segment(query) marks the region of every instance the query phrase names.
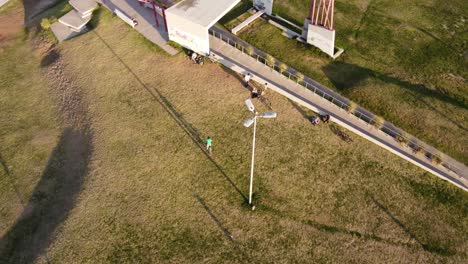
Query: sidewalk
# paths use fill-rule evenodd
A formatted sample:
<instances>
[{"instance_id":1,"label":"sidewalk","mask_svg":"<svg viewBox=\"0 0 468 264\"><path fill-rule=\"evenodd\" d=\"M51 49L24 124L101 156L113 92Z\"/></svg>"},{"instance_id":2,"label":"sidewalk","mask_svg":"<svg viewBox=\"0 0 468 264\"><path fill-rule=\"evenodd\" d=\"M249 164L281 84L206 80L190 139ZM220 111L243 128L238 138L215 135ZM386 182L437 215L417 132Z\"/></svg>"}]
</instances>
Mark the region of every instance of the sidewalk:
<instances>
[{"instance_id":1,"label":"sidewalk","mask_svg":"<svg viewBox=\"0 0 468 264\"><path fill-rule=\"evenodd\" d=\"M433 164L422 156L413 154L410 148L402 146L392 137L377 129L373 126L339 108L335 105L302 86L287 78L275 71L217 38L210 35L210 44L211 50L217 60L225 66L241 74L247 72L251 72L254 76L253 80L261 83L268 82L269 88L310 109L316 112L325 112L330 114L332 121L401 157L427 171L439 177L452 183L468 192L468 168L463 164L452 159L448 161L451 167L457 168L457 174L440 165Z\"/></svg>"},{"instance_id":2,"label":"sidewalk","mask_svg":"<svg viewBox=\"0 0 468 264\"><path fill-rule=\"evenodd\" d=\"M9 0L0 0L0 7L7 3Z\"/></svg>"},{"instance_id":3,"label":"sidewalk","mask_svg":"<svg viewBox=\"0 0 468 264\"><path fill-rule=\"evenodd\" d=\"M99 0L97 1L106 7L112 12L117 8L128 16L137 20L138 24L135 28L136 32L137 31L149 40L160 47L169 54L173 56L177 54L178 50L167 44L169 38L167 32L165 31L164 20L162 16L158 12L158 17L159 27L157 27L153 11L152 9L142 6L141 6L137 0Z\"/></svg>"}]
</instances>

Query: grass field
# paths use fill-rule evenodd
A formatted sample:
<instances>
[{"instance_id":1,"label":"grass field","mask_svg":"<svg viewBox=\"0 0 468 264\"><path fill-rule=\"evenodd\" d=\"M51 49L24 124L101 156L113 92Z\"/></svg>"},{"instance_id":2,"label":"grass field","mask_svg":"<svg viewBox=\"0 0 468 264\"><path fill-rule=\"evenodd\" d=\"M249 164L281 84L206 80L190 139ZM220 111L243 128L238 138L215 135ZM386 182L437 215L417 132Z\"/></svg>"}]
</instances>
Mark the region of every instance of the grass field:
<instances>
[{"instance_id":1,"label":"grass field","mask_svg":"<svg viewBox=\"0 0 468 264\"><path fill-rule=\"evenodd\" d=\"M316 49L281 36L281 31L263 20L258 20L240 34L240 37L277 58L386 119L464 163L468 162L468 153L466 147L468 142L467 97L468 87L466 83L468 55L465 51L468 39L466 19L468 7L465 1L458 0L449 2L436 0L418 1L387 1L361 0L345 1L337 0L335 13L336 45L345 49L345 53L334 61ZM274 12L302 26L304 18L308 15L310 0L289 0L287 1L275 1ZM229 28L238 25L233 19L250 5L244 4L230 14L221 22Z\"/></svg>"},{"instance_id":2,"label":"grass field","mask_svg":"<svg viewBox=\"0 0 468 264\"><path fill-rule=\"evenodd\" d=\"M351 134L352 143L344 143L333 133L339 127L329 126L312 127L305 117L313 114L302 109L277 94L267 94L279 116L276 120L261 120L258 126L254 199L258 209L252 212L246 204L252 131L241 125L249 115L242 101L250 95L235 75L215 64L195 65L182 55L170 58L106 11L100 11L93 31L57 46L65 65L65 70L73 79L73 84L82 90L92 133L92 151L79 187L70 191L76 199L63 201L54 197L55 193L64 194L68 189L67 178L51 192L41 193L52 201L44 204L27 198L38 196L33 184L48 176L39 170L28 185L16 185L28 204L43 214L30 216L7 206L15 197L15 191L9 187L5 175L1 175L0 259L7 259L45 262L44 251L51 263L287 263L462 263L467 258L468 212L468 194L362 139ZM24 130L39 131L34 124L38 119L52 127L56 126L56 116L50 108L50 90L38 81L25 98L14 93L22 85L42 78L27 74L21 78L12 76L11 85L2 86L2 113L8 110L12 115L2 115L0 130L2 137L20 137ZM15 165L9 170L18 180L32 175L15 168L30 166L35 154L30 151L14 152L18 147L29 148L32 143L18 139L18 143L2 142L2 147L11 150L2 153L4 160ZM39 74L40 59L25 61L2 54L1 69L6 69L5 62L18 63ZM49 133L55 136L44 151L53 157L57 156L53 146L64 144L59 140L60 128ZM34 110L17 108L18 103L4 103L41 98ZM4 125L18 115L28 116L22 130L14 129L14 124ZM214 153L210 157L202 150L205 136L213 137ZM60 221L53 219L53 228L40 218L62 208ZM28 242L44 241L43 252L28 247ZM12 246L13 241L23 240L24 252ZM21 44L26 50L24 56L29 56L28 41ZM47 154L40 159L43 169L47 161ZM55 165L65 170L67 162ZM21 214L27 219L16 220ZM267 109L255 102L262 111Z\"/></svg>"}]
</instances>

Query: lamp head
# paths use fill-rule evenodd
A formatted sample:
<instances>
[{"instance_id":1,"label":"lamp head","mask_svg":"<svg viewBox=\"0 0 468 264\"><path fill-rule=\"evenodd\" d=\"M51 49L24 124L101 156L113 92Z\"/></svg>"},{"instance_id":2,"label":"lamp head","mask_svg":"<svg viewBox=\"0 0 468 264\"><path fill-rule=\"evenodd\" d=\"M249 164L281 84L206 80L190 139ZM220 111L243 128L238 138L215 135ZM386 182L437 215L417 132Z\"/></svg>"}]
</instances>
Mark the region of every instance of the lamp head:
<instances>
[{"instance_id":1,"label":"lamp head","mask_svg":"<svg viewBox=\"0 0 468 264\"><path fill-rule=\"evenodd\" d=\"M250 127L254 122L254 118L250 118L246 120L243 125L246 127Z\"/></svg>"},{"instance_id":2,"label":"lamp head","mask_svg":"<svg viewBox=\"0 0 468 264\"><path fill-rule=\"evenodd\" d=\"M245 103L250 112L254 113L255 115L255 107L252 102L251 99L247 99L246 98Z\"/></svg>"},{"instance_id":3,"label":"lamp head","mask_svg":"<svg viewBox=\"0 0 468 264\"><path fill-rule=\"evenodd\" d=\"M267 119L275 118L277 117L277 113L275 112L266 112L260 115L261 118L269 118Z\"/></svg>"}]
</instances>

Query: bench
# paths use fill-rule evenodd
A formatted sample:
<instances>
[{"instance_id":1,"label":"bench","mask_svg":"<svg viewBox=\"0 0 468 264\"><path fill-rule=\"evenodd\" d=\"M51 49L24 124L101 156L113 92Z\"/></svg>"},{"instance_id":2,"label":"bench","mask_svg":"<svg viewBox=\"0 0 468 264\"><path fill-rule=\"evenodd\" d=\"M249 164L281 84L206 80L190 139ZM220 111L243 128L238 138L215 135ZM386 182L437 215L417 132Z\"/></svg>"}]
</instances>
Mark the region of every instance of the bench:
<instances>
[{"instance_id":1,"label":"bench","mask_svg":"<svg viewBox=\"0 0 468 264\"><path fill-rule=\"evenodd\" d=\"M121 11L115 8L114 13L125 22L130 25L130 26L134 28L137 24L138 24L136 20L131 18L125 14Z\"/></svg>"}]
</instances>

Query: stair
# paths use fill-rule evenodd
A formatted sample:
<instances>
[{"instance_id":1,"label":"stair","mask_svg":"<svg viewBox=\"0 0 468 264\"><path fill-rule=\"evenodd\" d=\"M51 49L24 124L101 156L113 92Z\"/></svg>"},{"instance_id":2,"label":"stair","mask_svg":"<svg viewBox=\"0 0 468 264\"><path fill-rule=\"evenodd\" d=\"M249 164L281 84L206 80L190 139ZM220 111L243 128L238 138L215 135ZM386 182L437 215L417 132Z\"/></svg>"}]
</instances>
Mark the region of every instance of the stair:
<instances>
[{"instance_id":1,"label":"stair","mask_svg":"<svg viewBox=\"0 0 468 264\"><path fill-rule=\"evenodd\" d=\"M91 20L93 11L98 5L95 0L70 0L69 3L74 9L58 19L58 22L51 25L51 29L54 34L59 42L72 38L88 31L86 24Z\"/></svg>"}]
</instances>

